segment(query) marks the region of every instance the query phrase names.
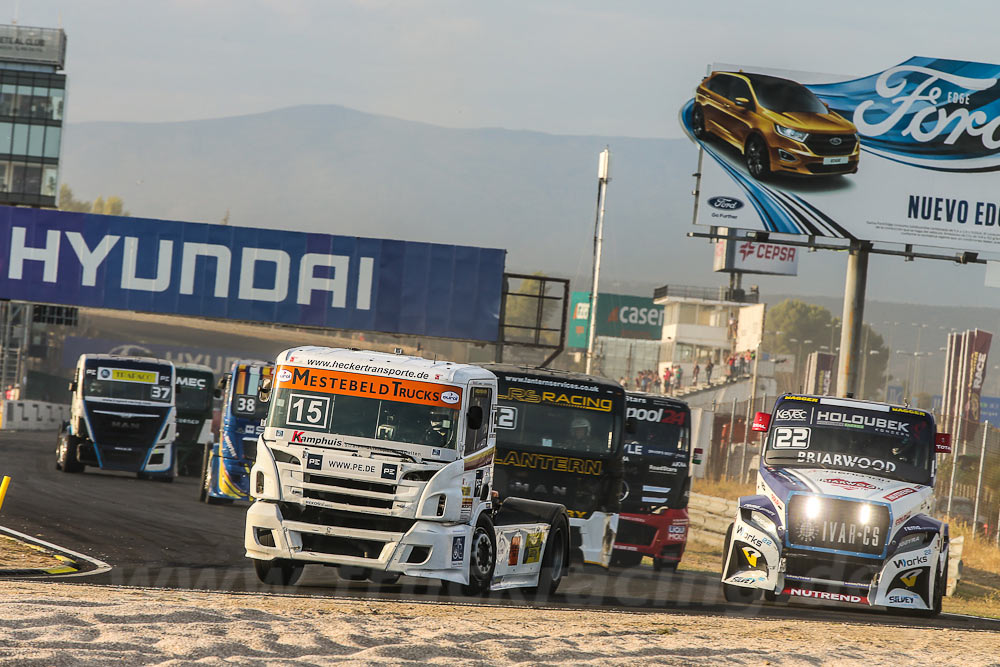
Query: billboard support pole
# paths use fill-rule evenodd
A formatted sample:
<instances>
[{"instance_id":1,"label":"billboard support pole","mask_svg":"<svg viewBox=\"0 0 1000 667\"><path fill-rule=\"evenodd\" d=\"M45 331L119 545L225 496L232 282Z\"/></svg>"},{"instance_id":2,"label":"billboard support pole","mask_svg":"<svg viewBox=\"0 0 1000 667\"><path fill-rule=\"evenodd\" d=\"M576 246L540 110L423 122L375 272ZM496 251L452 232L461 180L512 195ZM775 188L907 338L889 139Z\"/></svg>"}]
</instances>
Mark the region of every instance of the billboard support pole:
<instances>
[{"instance_id":1,"label":"billboard support pole","mask_svg":"<svg viewBox=\"0 0 1000 667\"><path fill-rule=\"evenodd\" d=\"M869 252L871 248L871 243L852 239L850 246L845 287L839 360L838 365L837 394L841 397L855 396L858 384L858 360L863 321Z\"/></svg>"},{"instance_id":2,"label":"billboard support pole","mask_svg":"<svg viewBox=\"0 0 1000 667\"><path fill-rule=\"evenodd\" d=\"M603 225L607 184L610 180L609 172L610 162L610 150L606 147L599 157L598 180L599 184L595 225L594 246L593 275L590 302L589 325L585 372L590 375L592 368L593 352L596 324L596 309L598 298L598 287L603 235Z\"/></svg>"}]
</instances>

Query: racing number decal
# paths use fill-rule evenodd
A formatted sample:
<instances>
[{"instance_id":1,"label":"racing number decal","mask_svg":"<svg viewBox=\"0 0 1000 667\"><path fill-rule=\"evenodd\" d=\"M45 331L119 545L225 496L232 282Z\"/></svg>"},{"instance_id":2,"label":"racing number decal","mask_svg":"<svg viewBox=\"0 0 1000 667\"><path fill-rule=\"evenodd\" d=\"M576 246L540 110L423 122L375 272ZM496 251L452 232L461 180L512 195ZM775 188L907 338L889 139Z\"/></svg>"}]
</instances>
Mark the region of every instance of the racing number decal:
<instances>
[{"instance_id":1,"label":"racing number decal","mask_svg":"<svg viewBox=\"0 0 1000 667\"><path fill-rule=\"evenodd\" d=\"M169 400L172 391L171 387L154 385L155 386L151 386L151 398L155 400Z\"/></svg>"},{"instance_id":2,"label":"racing number decal","mask_svg":"<svg viewBox=\"0 0 1000 667\"><path fill-rule=\"evenodd\" d=\"M255 413L256 407L255 398L248 396L236 396L236 411L243 413Z\"/></svg>"},{"instance_id":3,"label":"racing number decal","mask_svg":"<svg viewBox=\"0 0 1000 667\"><path fill-rule=\"evenodd\" d=\"M307 427L326 427L329 411L330 397L321 397L292 393L289 398L289 403L286 418L286 424Z\"/></svg>"},{"instance_id":4,"label":"racing number decal","mask_svg":"<svg viewBox=\"0 0 1000 667\"><path fill-rule=\"evenodd\" d=\"M497 406L496 427L500 429L515 429L517 424L517 408L510 406Z\"/></svg>"},{"instance_id":5,"label":"racing number decal","mask_svg":"<svg viewBox=\"0 0 1000 667\"><path fill-rule=\"evenodd\" d=\"M773 445L773 449L783 449L787 448L796 449L807 449L809 444L811 429L802 427L783 427L775 429Z\"/></svg>"}]
</instances>

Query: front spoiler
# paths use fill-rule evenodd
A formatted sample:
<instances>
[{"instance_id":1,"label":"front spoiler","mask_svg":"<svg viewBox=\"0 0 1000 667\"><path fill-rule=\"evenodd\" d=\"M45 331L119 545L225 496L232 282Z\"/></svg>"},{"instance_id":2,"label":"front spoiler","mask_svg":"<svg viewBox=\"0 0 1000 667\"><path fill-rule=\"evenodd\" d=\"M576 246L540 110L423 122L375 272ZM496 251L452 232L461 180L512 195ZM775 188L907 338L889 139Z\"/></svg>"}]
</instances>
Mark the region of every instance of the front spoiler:
<instances>
[{"instance_id":1,"label":"front spoiler","mask_svg":"<svg viewBox=\"0 0 1000 667\"><path fill-rule=\"evenodd\" d=\"M724 546L726 557L721 583L748 588L756 588L778 595L878 607L913 610L930 610L938 575L947 564L947 548L942 552L940 548L941 535L935 535L929 544L914 550L895 554L886 559L870 582L850 582L814 577L786 575L786 549L780 541L755 525L738 518L734 525L730 542ZM824 560L824 554L816 553L815 557L818 564Z\"/></svg>"}]
</instances>

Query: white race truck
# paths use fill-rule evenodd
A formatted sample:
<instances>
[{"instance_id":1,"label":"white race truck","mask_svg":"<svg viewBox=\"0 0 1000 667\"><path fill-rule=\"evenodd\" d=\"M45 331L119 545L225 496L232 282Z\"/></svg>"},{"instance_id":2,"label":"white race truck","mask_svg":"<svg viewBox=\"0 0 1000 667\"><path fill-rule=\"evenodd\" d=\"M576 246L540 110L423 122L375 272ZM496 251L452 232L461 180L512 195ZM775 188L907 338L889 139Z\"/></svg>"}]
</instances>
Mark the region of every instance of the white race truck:
<instances>
[{"instance_id":1,"label":"white race truck","mask_svg":"<svg viewBox=\"0 0 1000 667\"><path fill-rule=\"evenodd\" d=\"M350 578L366 577L377 582L391 582L403 575L437 579L468 594L515 587L535 588L544 595L554 592L569 564L569 525L565 508L558 504L515 498L498 498L492 493L497 383L495 375L477 366L367 351L300 346L278 355L271 385L265 381L259 397L270 404L251 474L252 504L247 513L244 548L262 582L281 585L294 584L306 563L336 566Z\"/></svg>"},{"instance_id":2,"label":"white race truck","mask_svg":"<svg viewBox=\"0 0 1000 667\"><path fill-rule=\"evenodd\" d=\"M766 434L755 495L741 497L735 522L729 528L723 550L722 583L726 601L750 603L762 594L770 601L792 597L899 609L922 615L938 615L948 579L949 526L931 516L937 452L950 452L949 434L937 433L933 416L925 411L887 404L820 396L784 395L777 400L772 414L757 413L753 428Z\"/></svg>"}]
</instances>

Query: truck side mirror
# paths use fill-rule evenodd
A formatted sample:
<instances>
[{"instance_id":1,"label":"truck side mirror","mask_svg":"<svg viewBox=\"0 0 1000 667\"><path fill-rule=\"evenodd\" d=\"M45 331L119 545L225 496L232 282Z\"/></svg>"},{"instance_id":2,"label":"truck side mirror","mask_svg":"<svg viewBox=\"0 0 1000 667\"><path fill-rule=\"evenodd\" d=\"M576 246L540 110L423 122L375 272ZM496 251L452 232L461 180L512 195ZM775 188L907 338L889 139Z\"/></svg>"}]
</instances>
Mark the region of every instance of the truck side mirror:
<instances>
[{"instance_id":1,"label":"truck side mirror","mask_svg":"<svg viewBox=\"0 0 1000 667\"><path fill-rule=\"evenodd\" d=\"M937 433L935 436L935 451L938 453L952 453L951 438L951 434L947 433Z\"/></svg>"},{"instance_id":2,"label":"truck side mirror","mask_svg":"<svg viewBox=\"0 0 1000 667\"><path fill-rule=\"evenodd\" d=\"M769 428L771 417L770 413L762 412L756 412L751 429L756 432L766 432Z\"/></svg>"},{"instance_id":3,"label":"truck side mirror","mask_svg":"<svg viewBox=\"0 0 1000 667\"><path fill-rule=\"evenodd\" d=\"M484 413L481 406L476 405L469 408L466 415L468 429L477 430L481 428L483 423Z\"/></svg>"},{"instance_id":4,"label":"truck side mirror","mask_svg":"<svg viewBox=\"0 0 1000 667\"><path fill-rule=\"evenodd\" d=\"M272 386L272 381L270 377L264 377L261 381L258 390L258 399L262 402L266 403L269 402Z\"/></svg>"},{"instance_id":5,"label":"truck side mirror","mask_svg":"<svg viewBox=\"0 0 1000 667\"><path fill-rule=\"evenodd\" d=\"M630 434L634 434L637 429L637 421L635 417L627 417L625 421L625 431Z\"/></svg>"},{"instance_id":6,"label":"truck side mirror","mask_svg":"<svg viewBox=\"0 0 1000 667\"><path fill-rule=\"evenodd\" d=\"M76 392L78 385L77 381L73 379L68 385L68 390L72 393Z\"/></svg>"}]
</instances>

